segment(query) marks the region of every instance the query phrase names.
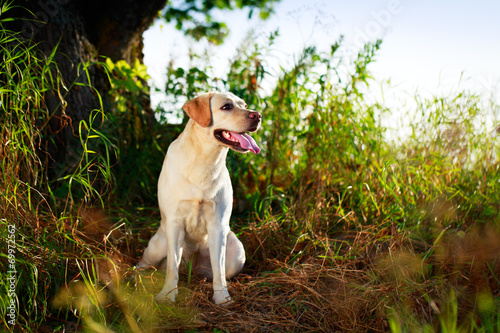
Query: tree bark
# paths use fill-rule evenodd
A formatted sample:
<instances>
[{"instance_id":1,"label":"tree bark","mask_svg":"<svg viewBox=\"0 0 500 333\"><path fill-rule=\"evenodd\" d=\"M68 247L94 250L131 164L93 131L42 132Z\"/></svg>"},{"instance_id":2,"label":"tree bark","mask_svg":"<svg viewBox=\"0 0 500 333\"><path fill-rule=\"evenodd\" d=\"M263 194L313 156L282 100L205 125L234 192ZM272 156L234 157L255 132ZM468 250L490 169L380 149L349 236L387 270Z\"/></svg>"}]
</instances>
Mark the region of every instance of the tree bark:
<instances>
[{"instance_id":1,"label":"tree bark","mask_svg":"<svg viewBox=\"0 0 500 333\"><path fill-rule=\"evenodd\" d=\"M29 0L18 0L14 3L19 6L14 15L23 19L13 21L11 29L22 32L23 36L29 38L38 43L40 49L48 56L57 45L56 64L68 90L64 99L66 103L61 104L58 96L45 96L47 105L53 114L51 126L54 137L54 144L46 148L52 160L51 169L56 165L68 164L68 159L72 152L71 141L75 140L80 120L88 121L92 111L100 107L97 91L103 99L105 109L108 105L107 97L110 86L103 68L96 65L87 67L87 72L84 72L84 64L90 64L104 60L101 56L109 57L112 61L125 60L131 64L136 59L143 60L142 34L152 23L168 0ZM149 103L142 110L152 114ZM76 82L84 85L71 85Z\"/></svg>"}]
</instances>

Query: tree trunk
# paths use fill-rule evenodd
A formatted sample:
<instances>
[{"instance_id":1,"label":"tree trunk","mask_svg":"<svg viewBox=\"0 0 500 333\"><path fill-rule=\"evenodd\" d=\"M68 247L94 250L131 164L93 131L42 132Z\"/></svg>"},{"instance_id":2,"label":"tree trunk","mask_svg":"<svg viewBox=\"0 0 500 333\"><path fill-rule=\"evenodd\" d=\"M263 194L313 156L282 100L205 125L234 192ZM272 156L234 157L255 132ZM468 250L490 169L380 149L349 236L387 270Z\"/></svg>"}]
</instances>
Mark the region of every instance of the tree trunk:
<instances>
[{"instance_id":1,"label":"tree trunk","mask_svg":"<svg viewBox=\"0 0 500 333\"><path fill-rule=\"evenodd\" d=\"M101 66L90 66L84 72L84 65L104 60L101 56L109 57L112 61L125 60L130 63L138 59L142 62L142 34L152 23L160 11L166 4L167 0L150 0L144 1L128 0L18 0L14 3L19 6L15 15L24 19L13 21L11 29L21 31L23 36L31 39L38 43L40 49L48 56L57 45L56 62L68 91L64 98L67 104L62 106L57 96L45 96L46 102L54 115L51 126L55 137L52 145L46 148L50 157L49 168L57 173L62 172L61 165L68 167L68 158L71 158L72 144L78 133L78 125L81 120L88 121L92 111L100 107L97 91L102 98L106 110L108 93L110 87L106 74ZM142 107L146 113L153 114L148 103ZM70 86L76 82L84 84ZM32 13L37 17L34 21Z\"/></svg>"}]
</instances>

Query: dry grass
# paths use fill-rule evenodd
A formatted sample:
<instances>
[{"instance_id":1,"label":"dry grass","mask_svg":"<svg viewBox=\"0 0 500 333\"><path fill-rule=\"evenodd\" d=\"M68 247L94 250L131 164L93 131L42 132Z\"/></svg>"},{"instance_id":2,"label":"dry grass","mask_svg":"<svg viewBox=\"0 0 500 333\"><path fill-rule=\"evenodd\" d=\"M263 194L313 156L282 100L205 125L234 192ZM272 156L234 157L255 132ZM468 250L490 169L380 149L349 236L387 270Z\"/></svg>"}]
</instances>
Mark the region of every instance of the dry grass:
<instances>
[{"instance_id":1,"label":"dry grass","mask_svg":"<svg viewBox=\"0 0 500 333\"><path fill-rule=\"evenodd\" d=\"M307 251L290 263L270 258L264 261L251 259L243 272L230 281L230 292L233 296L233 302L225 306L216 306L212 300L212 286L210 282L197 276L189 277L185 273L181 276L179 304L156 304L152 297L162 288L163 274L157 271L136 271L130 268L137 259L115 252L98 261L100 281L98 289L108 295L101 306L107 308L109 325L109 313L123 313L109 327L115 330L130 329L123 318L127 312L137 324L138 332L167 332L171 331L224 332L388 332L394 322L410 331L442 328L442 320L450 315L449 306L453 294L460 309L454 324L470 326L478 318L470 315L478 310L480 297L487 295L492 299L499 299L498 279L500 268L497 258L500 245L500 232L493 230L472 230L466 233L449 233L436 242L433 247L423 248L398 235L387 236L386 231L374 233L372 228L346 237L343 244L351 244L350 250L345 250L344 255L333 261L316 257ZM267 226L251 230L254 238L266 238ZM246 243L249 254L258 250ZM77 327L89 328L84 319ZM251 240L246 233L242 241ZM83 297L77 291L72 297ZM261 246L270 246L262 239Z\"/></svg>"},{"instance_id":2,"label":"dry grass","mask_svg":"<svg viewBox=\"0 0 500 333\"><path fill-rule=\"evenodd\" d=\"M232 332L362 332L389 331L390 311L398 311L409 327L439 326L439 316L446 315L445 308L451 292L456 293L461 310L458 324L465 324L469 314L474 311L474 304L481 293L490 292L497 298L499 294L498 283L495 279L500 273L500 266L496 260L500 243L500 234L490 234L488 241L480 245L473 239L478 236L474 232L458 240L452 236L438 247L439 254L423 259L426 255L410 252L406 246L396 247L394 242L387 251L376 253L373 260L367 258L363 260L347 260L333 267L324 265L324 261L309 257L305 262L292 266L271 259L265 265L269 271L254 275L247 270L231 282L230 290L234 298L234 303L226 307L215 306L211 300L211 284L204 280L195 279L191 286L183 286L190 290L181 305L197 312L196 321L178 329L194 329L205 332L218 330ZM482 253L482 258L464 255L455 261L456 247L461 248L458 252ZM488 264L491 269L490 274L484 269Z\"/></svg>"}]
</instances>

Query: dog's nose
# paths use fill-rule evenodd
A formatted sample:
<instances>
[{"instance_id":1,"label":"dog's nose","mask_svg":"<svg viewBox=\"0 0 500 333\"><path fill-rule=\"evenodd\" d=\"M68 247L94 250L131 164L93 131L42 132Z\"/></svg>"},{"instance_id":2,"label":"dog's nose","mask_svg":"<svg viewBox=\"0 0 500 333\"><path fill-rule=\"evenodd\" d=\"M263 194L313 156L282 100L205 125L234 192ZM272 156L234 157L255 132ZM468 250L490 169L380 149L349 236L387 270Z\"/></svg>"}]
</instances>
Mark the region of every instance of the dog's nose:
<instances>
[{"instance_id":1,"label":"dog's nose","mask_svg":"<svg viewBox=\"0 0 500 333\"><path fill-rule=\"evenodd\" d=\"M255 112L250 112L248 115L249 118L252 119L256 119L260 120L262 119L262 115L258 112L253 111Z\"/></svg>"}]
</instances>

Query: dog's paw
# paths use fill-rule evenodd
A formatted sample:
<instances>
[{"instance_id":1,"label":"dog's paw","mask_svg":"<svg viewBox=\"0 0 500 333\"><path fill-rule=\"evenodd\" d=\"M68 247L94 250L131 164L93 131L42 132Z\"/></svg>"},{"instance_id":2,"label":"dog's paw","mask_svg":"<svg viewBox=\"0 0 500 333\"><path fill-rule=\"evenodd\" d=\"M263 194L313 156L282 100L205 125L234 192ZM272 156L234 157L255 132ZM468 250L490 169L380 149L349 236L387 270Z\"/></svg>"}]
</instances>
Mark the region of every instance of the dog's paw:
<instances>
[{"instance_id":1,"label":"dog's paw","mask_svg":"<svg viewBox=\"0 0 500 333\"><path fill-rule=\"evenodd\" d=\"M148 267L151 267L151 265L146 264L146 263L141 260L142 261L140 261L133 267L136 269L140 270L144 269Z\"/></svg>"},{"instance_id":2,"label":"dog's paw","mask_svg":"<svg viewBox=\"0 0 500 333\"><path fill-rule=\"evenodd\" d=\"M231 297L228 292L227 289L223 289L221 290L214 290L214 300L215 304L219 305L226 306L232 303L233 302Z\"/></svg>"},{"instance_id":3,"label":"dog's paw","mask_svg":"<svg viewBox=\"0 0 500 333\"><path fill-rule=\"evenodd\" d=\"M164 303L162 302L168 301L172 303L175 303L178 292L177 288L169 291L167 290L162 290L159 294L155 296L155 301L159 303Z\"/></svg>"}]
</instances>

